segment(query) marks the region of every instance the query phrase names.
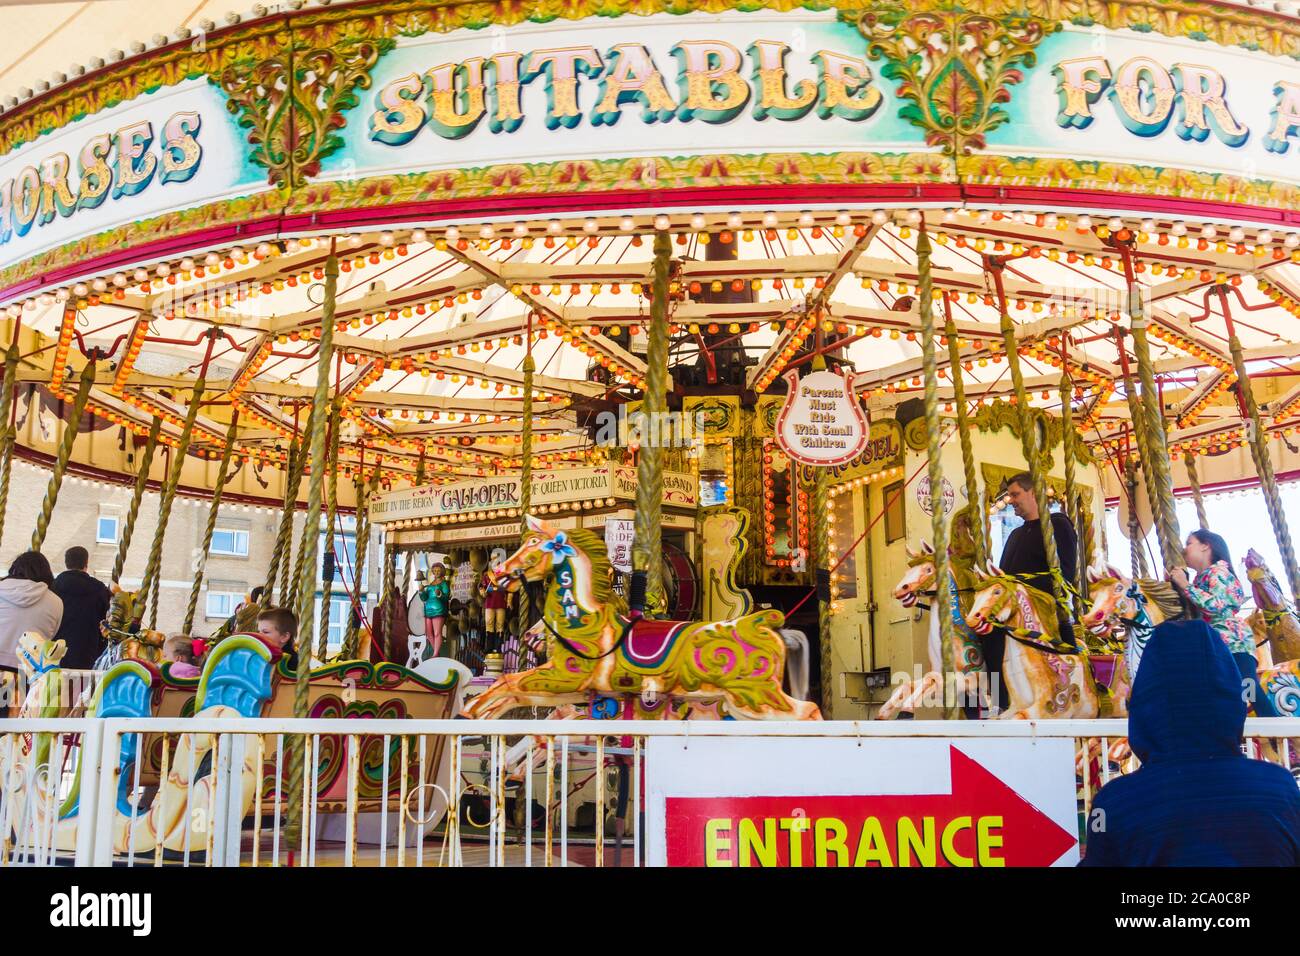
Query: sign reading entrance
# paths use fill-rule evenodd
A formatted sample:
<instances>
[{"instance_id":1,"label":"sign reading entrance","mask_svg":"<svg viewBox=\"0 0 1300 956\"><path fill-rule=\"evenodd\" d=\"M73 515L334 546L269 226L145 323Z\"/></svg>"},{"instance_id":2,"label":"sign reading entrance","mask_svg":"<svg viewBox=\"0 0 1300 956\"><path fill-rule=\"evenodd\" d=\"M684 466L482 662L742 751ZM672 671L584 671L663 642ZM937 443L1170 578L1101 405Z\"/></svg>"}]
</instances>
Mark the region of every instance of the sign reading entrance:
<instances>
[{"instance_id":1,"label":"sign reading entrance","mask_svg":"<svg viewBox=\"0 0 1300 956\"><path fill-rule=\"evenodd\" d=\"M745 867L984 867L1072 865L1078 860L1072 747L1067 739L921 739L731 738L693 739L653 738L647 745L649 861L651 865Z\"/></svg>"},{"instance_id":2,"label":"sign reading entrance","mask_svg":"<svg viewBox=\"0 0 1300 956\"><path fill-rule=\"evenodd\" d=\"M816 371L801 379L793 369L784 376L789 386L785 402L777 418L776 433L778 444L789 456L800 463L815 466L832 466L845 464L859 455L866 445L868 437L868 421L861 405L852 392L847 377L831 371Z\"/></svg>"}]
</instances>

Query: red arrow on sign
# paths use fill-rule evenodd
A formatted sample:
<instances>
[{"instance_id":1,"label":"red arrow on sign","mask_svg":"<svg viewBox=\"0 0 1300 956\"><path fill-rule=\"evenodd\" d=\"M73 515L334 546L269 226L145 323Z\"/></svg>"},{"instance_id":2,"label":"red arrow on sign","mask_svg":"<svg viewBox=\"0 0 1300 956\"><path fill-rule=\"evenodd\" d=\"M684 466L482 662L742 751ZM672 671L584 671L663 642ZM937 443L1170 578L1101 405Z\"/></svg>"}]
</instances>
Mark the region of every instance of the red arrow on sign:
<instances>
[{"instance_id":1,"label":"red arrow on sign","mask_svg":"<svg viewBox=\"0 0 1300 956\"><path fill-rule=\"evenodd\" d=\"M950 745L952 793L926 794L725 797L668 797L666 801L667 859L669 866L1041 866L1052 864L1077 843L1077 839L970 757Z\"/></svg>"}]
</instances>

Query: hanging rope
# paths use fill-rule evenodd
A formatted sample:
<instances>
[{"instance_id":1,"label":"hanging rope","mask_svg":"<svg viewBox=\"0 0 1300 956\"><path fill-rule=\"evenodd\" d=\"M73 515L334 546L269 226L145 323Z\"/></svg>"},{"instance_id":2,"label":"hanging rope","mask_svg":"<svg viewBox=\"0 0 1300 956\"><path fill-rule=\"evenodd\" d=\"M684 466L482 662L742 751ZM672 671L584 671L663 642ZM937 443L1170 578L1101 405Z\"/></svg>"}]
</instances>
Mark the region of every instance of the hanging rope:
<instances>
[{"instance_id":1,"label":"hanging rope","mask_svg":"<svg viewBox=\"0 0 1300 956\"><path fill-rule=\"evenodd\" d=\"M646 606L661 609L667 605L664 598L662 537L663 451L657 427L643 428L642 444L638 452L633 545L633 580L631 591L633 609L643 594ZM672 240L666 229L655 233L652 278L653 297L651 302L646 359L646 384L641 410L644 423L658 423L660 413L666 412L666 390L668 347L668 280ZM644 589L638 584L638 576L644 581Z\"/></svg>"},{"instance_id":2,"label":"hanging rope","mask_svg":"<svg viewBox=\"0 0 1300 956\"><path fill-rule=\"evenodd\" d=\"M995 284L1004 346L1019 415L1022 450L1034 487L1035 498L1040 508L1040 526L1051 582L1051 591L1057 606L1068 612L1069 608L1064 599L1059 554L1057 550L1039 444L1039 427L1034 418L1024 383L1015 336L1015 326L1010 316L1003 284L1002 261L985 259Z\"/></svg>"},{"instance_id":3,"label":"hanging rope","mask_svg":"<svg viewBox=\"0 0 1300 956\"><path fill-rule=\"evenodd\" d=\"M968 499L973 505L974 520L971 524L974 547L975 566L982 568L987 565L988 553L986 519L987 509L978 503L976 468L960 352L960 344L949 298L944 296L943 301L945 313L945 332L949 357L949 367L953 388L953 396L963 463L964 478Z\"/></svg>"},{"instance_id":4,"label":"hanging rope","mask_svg":"<svg viewBox=\"0 0 1300 956\"><path fill-rule=\"evenodd\" d=\"M1185 454L1184 461L1189 483L1198 517L1199 527L1205 530L1209 530L1208 516L1201 488L1195 453L1189 449Z\"/></svg>"},{"instance_id":5,"label":"hanging rope","mask_svg":"<svg viewBox=\"0 0 1300 956\"><path fill-rule=\"evenodd\" d=\"M225 438L225 443L219 465L206 525L200 548L195 575L191 590L181 633L185 635L191 634L204 575L212 537L214 533L223 491L229 475L229 470L235 443L238 420L238 409L232 410L232 416Z\"/></svg>"},{"instance_id":6,"label":"hanging rope","mask_svg":"<svg viewBox=\"0 0 1300 956\"><path fill-rule=\"evenodd\" d=\"M299 589L300 600L297 616L302 634L309 633L315 607L315 580L322 498L326 468L326 426L330 401L330 368L333 355L333 342L339 264L333 241L325 266L324 298L320 326L318 360L311 414L307 431L309 455L313 464L309 478L303 547L306 552ZM298 797L303 791L305 760L305 735L295 735L290 749L289 768L288 837L292 845L302 838L303 805ZM299 719L308 717L311 662L310 641L306 640L299 646L297 679L294 690L294 716Z\"/></svg>"},{"instance_id":7,"label":"hanging rope","mask_svg":"<svg viewBox=\"0 0 1300 956\"><path fill-rule=\"evenodd\" d=\"M15 387L16 372L19 359L19 352L15 335L15 341L11 343L6 353L3 381L0 385L0 539L2 539L8 499L13 452L16 439L16 430L11 421Z\"/></svg>"},{"instance_id":8,"label":"hanging rope","mask_svg":"<svg viewBox=\"0 0 1300 956\"><path fill-rule=\"evenodd\" d=\"M65 423L62 438L47 489L31 540L31 550L39 551L45 539L64 475L71 456L94 379L95 361L92 357L82 369L77 391L71 406L70 420Z\"/></svg>"},{"instance_id":9,"label":"hanging rope","mask_svg":"<svg viewBox=\"0 0 1300 956\"><path fill-rule=\"evenodd\" d=\"M155 577L160 582L159 574L164 540L172 505L190 445L194 426L206 385L205 378L207 363L205 358L203 369L196 380L177 445L166 477L160 490L159 520L147 560L135 610L135 623L143 622L146 599L153 595L148 602L154 609L153 620L156 624L157 596ZM216 338L209 333L208 359Z\"/></svg>"},{"instance_id":10,"label":"hanging rope","mask_svg":"<svg viewBox=\"0 0 1300 956\"><path fill-rule=\"evenodd\" d=\"M1236 372L1238 393L1244 405L1251 430L1248 443L1260 482L1261 490L1273 528L1284 567L1289 580L1294 600L1300 600L1300 572L1284 509L1278 489L1269 449L1266 443L1268 439L1261 422L1258 406L1245 362L1242 347L1232 320L1225 288L1221 285L1217 287L1229 335L1229 346Z\"/></svg>"},{"instance_id":11,"label":"hanging rope","mask_svg":"<svg viewBox=\"0 0 1300 956\"><path fill-rule=\"evenodd\" d=\"M327 500L325 528L331 554L333 549L334 528L337 518L338 466L341 420L341 404L337 396L331 404L330 418L328 424L329 436L328 455L329 478L327 485ZM321 611L318 622L317 658L322 661L328 660L328 638L332 597L332 589L335 572L334 563L322 561L322 594ZM417 470L416 487L420 485L421 475Z\"/></svg>"},{"instance_id":12,"label":"hanging rope","mask_svg":"<svg viewBox=\"0 0 1300 956\"><path fill-rule=\"evenodd\" d=\"M938 400L938 375L931 268L932 246L923 225L916 243L918 276L917 301L920 316L928 463L927 469L932 507L931 524L936 591L933 613L938 615L940 639L944 715L946 719L959 719L961 715L955 693L949 694L950 675L954 675L952 635L951 591L949 587L949 560L948 529L943 503L943 473L941 457L941 437L942 423ZM966 477L968 498L973 503L978 502L973 463ZM950 358L956 337L954 328L949 329ZM964 393L954 397L958 407L964 409ZM970 437L962 434L963 443ZM981 518L972 525L983 524Z\"/></svg>"},{"instance_id":13,"label":"hanging rope","mask_svg":"<svg viewBox=\"0 0 1300 956\"><path fill-rule=\"evenodd\" d=\"M158 416L154 416L138 469L137 477L123 528L111 577L111 581L116 584L121 578L138 514L147 486L151 465L159 439L162 421Z\"/></svg>"}]
</instances>

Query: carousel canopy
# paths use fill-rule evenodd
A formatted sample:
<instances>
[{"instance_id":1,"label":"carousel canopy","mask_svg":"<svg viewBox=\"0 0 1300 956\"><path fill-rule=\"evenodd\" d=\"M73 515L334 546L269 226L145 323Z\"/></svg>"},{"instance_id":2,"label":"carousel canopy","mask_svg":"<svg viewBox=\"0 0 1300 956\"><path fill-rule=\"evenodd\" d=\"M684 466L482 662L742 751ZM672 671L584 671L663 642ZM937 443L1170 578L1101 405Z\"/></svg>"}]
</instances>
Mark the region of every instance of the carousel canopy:
<instances>
[{"instance_id":1,"label":"carousel canopy","mask_svg":"<svg viewBox=\"0 0 1300 956\"><path fill-rule=\"evenodd\" d=\"M533 454L551 467L603 461L599 424L644 392L654 235L671 235L669 394L783 391L782 374L819 351L852 374L854 389L877 415L922 394L917 241L923 229L933 242L933 308L954 321L968 400L986 403L1012 395L999 316L1011 314L1032 402L1058 412L1063 370L1080 436L1110 456L1130 447L1126 379L1136 380L1129 324L1145 316L1173 452L1229 453L1246 442L1228 339L1238 336L1269 433L1287 444L1300 428L1300 227L1293 209L1300 134L1300 26L1290 5L1200 4L1210 26L1193 40L1181 25L1142 22L1134 4L1113 22L1087 24L1050 14L1018 21L996 3L854 11L687 14L613 17L542 24L541 11L498 11L492 32L454 3L441 21L404 3L296 4L220 18L210 4L176 4L186 29L133 47L116 33L160 15L133 0L27 7L0 47L0 85L30 87L0 115L1 301L22 354L17 379L70 399L85 360L98 359L88 410L141 436L160 415L164 442L176 443L197 378L206 379L190 454L215 461L236 412L236 455L256 468L285 464L316 389L327 257L340 260L329 389L345 417L339 471L410 483L419 469L436 482L519 470L524 354L534 355ZM947 119L915 87L946 67L973 70ZM316 70L291 74L315 100L284 99L277 41L303 51ZM96 179L101 124L118 150L134 119L133 156ZM61 48L88 65L41 86L29 71ZM592 55L530 66L557 44L583 40ZM791 25L811 34L804 48L764 38ZM88 18L112 19L83 53ZM1103 56L1085 45L1098 30L1111 38ZM1188 49L1208 63L1189 83ZM947 42L963 28L984 46ZM945 348L939 376L952 382Z\"/></svg>"}]
</instances>

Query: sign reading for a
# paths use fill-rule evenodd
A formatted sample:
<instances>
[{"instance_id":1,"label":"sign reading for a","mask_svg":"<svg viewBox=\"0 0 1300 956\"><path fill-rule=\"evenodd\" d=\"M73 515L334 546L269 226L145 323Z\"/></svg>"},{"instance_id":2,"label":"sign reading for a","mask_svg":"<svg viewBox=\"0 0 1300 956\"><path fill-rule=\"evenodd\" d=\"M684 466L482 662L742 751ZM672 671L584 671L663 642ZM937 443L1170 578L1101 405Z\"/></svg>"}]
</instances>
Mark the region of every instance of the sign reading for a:
<instances>
[{"instance_id":1,"label":"sign reading for a","mask_svg":"<svg viewBox=\"0 0 1300 956\"><path fill-rule=\"evenodd\" d=\"M652 739L648 753L650 863L673 866L772 867L989 867L1069 865L1077 861L1072 753L1069 740L818 739L772 738L690 740Z\"/></svg>"},{"instance_id":2,"label":"sign reading for a","mask_svg":"<svg viewBox=\"0 0 1300 956\"><path fill-rule=\"evenodd\" d=\"M828 371L816 371L801 379L795 370L784 375L789 387L785 402L777 418L776 433L778 444L789 456L800 463L815 466L833 466L849 462L862 452L867 442L868 422L862 406L852 392L847 377Z\"/></svg>"}]
</instances>

